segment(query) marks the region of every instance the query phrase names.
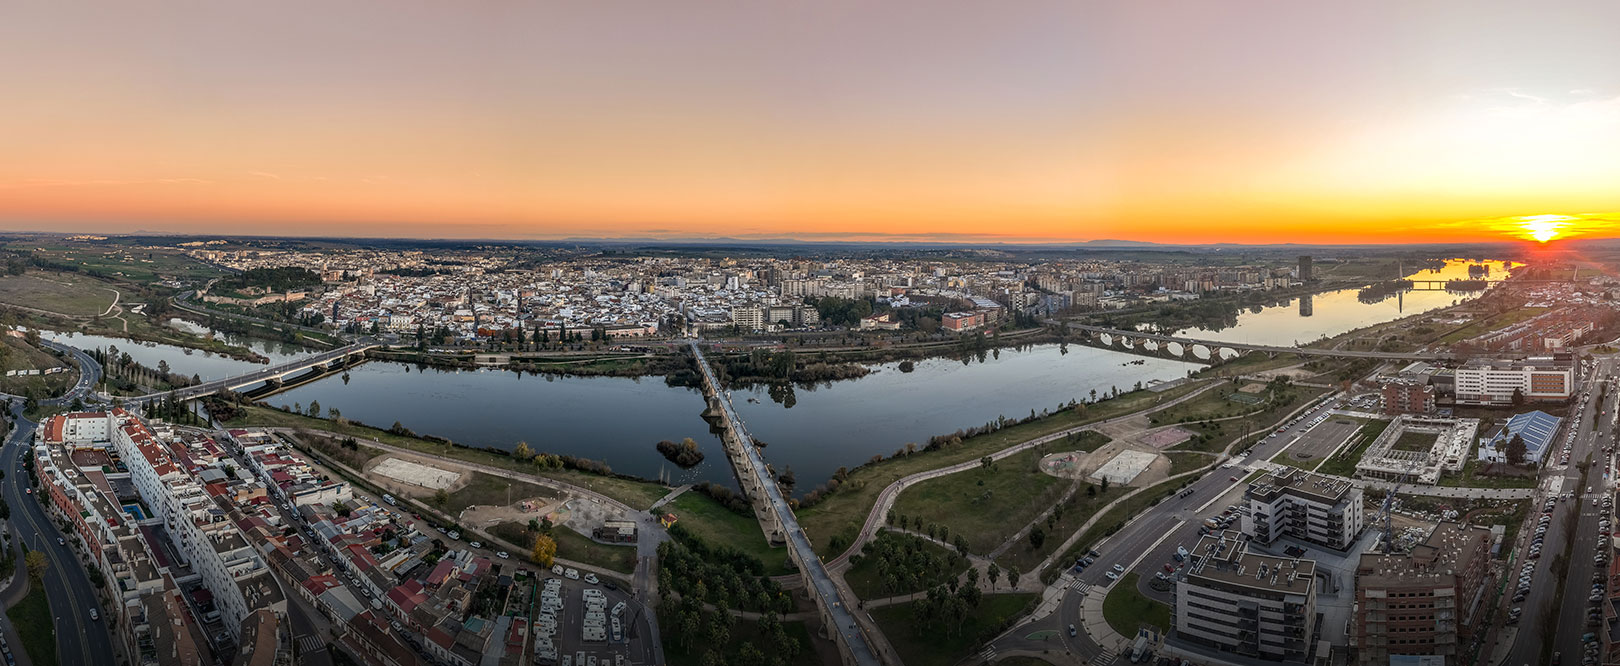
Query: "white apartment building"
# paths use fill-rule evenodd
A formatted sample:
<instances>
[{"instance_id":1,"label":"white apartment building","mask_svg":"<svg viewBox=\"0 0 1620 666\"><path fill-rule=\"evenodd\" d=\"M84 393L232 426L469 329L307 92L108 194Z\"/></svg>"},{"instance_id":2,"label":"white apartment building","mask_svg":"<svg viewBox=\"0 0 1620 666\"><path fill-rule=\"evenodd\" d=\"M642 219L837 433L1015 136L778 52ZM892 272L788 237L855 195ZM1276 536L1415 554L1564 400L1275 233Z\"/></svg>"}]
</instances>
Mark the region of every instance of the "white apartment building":
<instances>
[{"instance_id":1,"label":"white apartment building","mask_svg":"<svg viewBox=\"0 0 1620 666\"><path fill-rule=\"evenodd\" d=\"M1250 510L1241 519L1242 532L1258 542L1268 544L1285 535L1337 550L1345 550L1359 536L1364 524L1363 491L1345 480L1315 474L1289 467L1268 473L1249 485L1244 500Z\"/></svg>"},{"instance_id":2,"label":"white apartment building","mask_svg":"<svg viewBox=\"0 0 1620 666\"><path fill-rule=\"evenodd\" d=\"M1569 358L1549 357L1536 357L1520 361L1472 359L1455 370L1455 395L1457 404L1498 405L1512 404L1516 392L1523 401L1562 401L1572 397L1576 378L1573 361Z\"/></svg>"},{"instance_id":3,"label":"white apartment building","mask_svg":"<svg viewBox=\"0 0 1620 666\"><path fill-rule=\"evenodd\" d=\"M1175 639L1253 658L1309 664L1317 632L1314 579L1316 564L1313 560L1275 557L1248 552L1246 539L1237 532L1228 530L1204 536L1192 551L1186 576L1176 584L1174 610Z\"/></svg>"},{"instance_id":4,"label":"white apartment building","mask_svg":"<svg viewBox=\"0 0 1620 666\"><path fill-rule=\"evenodd\" d=\"M181 557L213 595L217 611L234 639L240 639L241 623L254 608L250 606L244 593L245 579L256 572L268 571L256 552L229 518L227 511L214 501L200 483L174 459L169 448L154 435L141 420L119 409L107 415L111 442L128 468L131 480L140 496L162 522Z\"/></svg>"}]
</instances>

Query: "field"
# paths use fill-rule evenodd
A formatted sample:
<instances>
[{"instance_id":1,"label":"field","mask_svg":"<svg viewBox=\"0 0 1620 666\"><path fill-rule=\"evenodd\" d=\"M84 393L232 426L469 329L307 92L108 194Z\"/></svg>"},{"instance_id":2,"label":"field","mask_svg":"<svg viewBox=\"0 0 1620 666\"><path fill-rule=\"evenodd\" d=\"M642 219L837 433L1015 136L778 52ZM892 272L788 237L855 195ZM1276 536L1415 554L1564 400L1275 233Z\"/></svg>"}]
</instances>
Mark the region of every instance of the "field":
<instances>
[{"instance_id":1,"label":"field","mask_svg":"<svg viewBox=\"0 0 1620 666\"><path fill-rule=\"evenodd\" d=\"M922 518L925 525L932 523L949 529L951 535L961 535L966 538L969 552L987 554L1057 500L1071 482L1039 472L1036 465L1045 454L1044 447L1037 447L994 462L990 468L980 467L916 484L900 494L893 508L895 514L913 519Z\"/></svg>"},{"instance_id":2,"label":"field","mask_svg":"<svg viewBox=\"0 0 1620 666\"><path fill-rule=\"evenodd\" d=\"M179 250L167 248L135 248L112 242L88 242L68 241L57 237L11 241L4 249L31 252L34 256L59 264L69 264L82 267L85 271L140 282L151 282L162 278L199 279L220 275L222 271L192 259Z\"/></svg>"},{"instance_id":3,"label":"field","mask_svg":"<svg viewBox=\"0 0 1620 666\"><path fill-rule=\"evenodd\" d=\"M553 537L558 546L557 557L590 564L631 575L635 570L637 548L633 545L609 545L598 543L569 528L559 527L553 529Z\"/></svg>"},{"instance_id":4,"label":"field","mask_svg":"<svg viewBox=\"0 0 1620 666\"><path fill-rule=\"evenodd\" d=\"M434 456L504 468L550 478L590 489L618 500L634 508L645 509L669 492L667 488L658 483L591 474L574 470L543 469L508 456L485 450L458 447L393 433L380 429L354 423L344 423L285 412L261 406L245 407L243 415L226 423L233 427L254 426L296 428L324 431L365 439L372 439L382 443Z\"/></svg>"},{"instance_id":5,"label":"field","mask_svg":"<svg viewBox=\"0 0 1620 666\"><path fill-rule=\"evenodd\" d=\"M660 509L676 515L679 524L708 544L730 546L756 557L764 564L769 576L789 572L788 556L785 548L773 548L769 546L756 518L739 514L728 509L706 495L690 490Z\"/></svg>"},{"instance_id":6,"label":"field","mask_svg":"<svg viewBox=\"0 0 1620 666\"><path fill-rule=\"evenodd\" d=\"M34 271L18 276L0 276L0 303L69 317L84 318L103 315L113 303L115 294L111 285L82 275Z\"/></svg>"},{"instance_id":7,"label":"field","mask_svg":"<svg viewBox=\"0 0 1620 666\"><path fill-rule=\"evenodd\" d=\"M1448 344L1462 341L1530 319L1546 312L1549 308L1535 307L1521 307L1498 315L1481 318L1454 330L1439 338L1439 342Z\"/></svg>"},{"instance_id":8,"label":"field","mask_svg":"<svg viewBox=\"0 0 1620 666\"><path fill-rule=\"evenodd\" d=\"M536 497L556 497L559 492L545 487L474 471L469 482L461 488L448 493L449 501L441 508L447 514L455 516L471 505L502 506L527 498ZM425 496L430 505L432 496ZM378 480L372 478L373 484Z\"/></svg>"},{"instance_id":9,"label":"field","mask_svg":"<svg viewBox=\"0 0 1620 666\"><path fill-rule=\"evenodd\" d=\"M59 663L56 652L55 629L45 592L41 584L30 585L29 593L18 603L7 610L7 614L23 643L23 647L32 663L38 666L53 665Z\"/></svg>"},{"instance_id":10,"label":"field","mask_svg":"<svg viewBox=\"0 0 1620 666\"><path fill-rule=\"evenodd\" d=\"M7 335L0 337L0 371L37 369L42 370L54 367L68 367L73 371L49 375L17 376L5 376L0 372L0 392L42 398L63 393L78 379L76 367L72 362L60 359L51 353L27 344L24 340Z\"/></svg>"},{"instance_id":11,"label":"field","mask_svg":"<svg viewBox=\"0 0 1620 666\"><path fill-rule=\"evenodd\" d=\"M1295 386L1282 390L1282 399L1270 402L1267 406L1256 409L1247 409L1232 403L1239 413L1246 414L1246 418L1220 422L1204 421L1184 423L1182 427L1194 432L1196 436L1175 447L1180 450L1219 452L1247 432L1251 435L1263 434L1288 414L1325 393L1325 389Z\"/></svg>"},{"instance_id":12,"label":"field","mask_svg":"<svg viewBox=\"0 0 1620 666\"><path fill-rule=\"evenodd\" d=\"M1161 634L1172 626L1171 607L1144 596L1138 588L1139 576L1133 572L1127 574L1111 588L1104 600L1103 611L1105 619L1113 630L1128 638L1135 636L1141 624L1153 625Z\"/></svg>"},{"instance_id":13,"label":"field","mask_svg":"<svg viewBox=\"0 0 1620 666\"><path fill-rule=\"evenodd\" d=\"M871 609L870 613L906 664L953 664L970 654L1014 619L1024 614L1039 597L1032 594L986 594L979 606L970 613L956 633L947 633L937 628L926 630L913 624L914 602Z\"/></svg>"},{"instance_id":14,"label":"field","mask_svg":"<svg viewBox=\"0 0 1620 666\"><path fill-rule=\"evenodd\" d=\"M960 445L945 450L898 457L856 468L837 491L818 504L798 511L798 520L820 553L828 557L838 556L854 539L882 489L889 484L911 474L971 460L1037 437L1077 426L1131 413L1177 398L1204 385L1200 383L1190 383L1163 392L1135 391L1085 407L1084 411L1068 410L1034 422L1005 428L993 433L967 439Z\"/></svg>"}]
</instances>

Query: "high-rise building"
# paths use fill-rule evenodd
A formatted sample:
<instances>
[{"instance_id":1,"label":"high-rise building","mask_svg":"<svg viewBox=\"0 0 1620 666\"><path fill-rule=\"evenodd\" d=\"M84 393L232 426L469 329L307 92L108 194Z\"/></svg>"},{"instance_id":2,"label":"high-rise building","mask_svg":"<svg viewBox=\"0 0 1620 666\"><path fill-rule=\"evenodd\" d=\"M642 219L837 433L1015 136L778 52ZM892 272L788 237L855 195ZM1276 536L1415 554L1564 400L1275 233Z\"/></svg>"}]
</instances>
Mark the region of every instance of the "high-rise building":
<instances>
[{"instance_id":1,"label":"high-rise building","mask_svg":"<svg viewBox=\"0 0 1620 666\"><path fill-rule=\"evenodd\" d=\"M1440 655L1449 663L1458 658L1471 635L1474 621L1485 608L1492 536L1487 528L1442 521L1424 542L1407 554L1361 554L1356 576L1356 603L1352 629L1359 665L1382 666L1392 663L1391 658L1398 655Z\"/></svg>"},{"instance_id":2,"label":"high-rise building","mask_svg":"<svg viewBox=\"0 0 1620 666\"><path fill-rule=\"evenodd\" d=\"M1311 255L1300 255L1298 258L1298 278L1302 281L1309 281L1313 279L1313 261Z\"/></svg>"},{"instance_id":3,"label":"high-rise building","mask_svg":"<svg viewBox=\"0 0 1620 666\"><path fill-rule=\"evenodd\" d=\"M1315 560L1270 556L1248 551L1246 538L1234 531L1227 530L1203 536L1191 553L1185 577L1175 585L1174 624L1178 639L1247 657L1308 664L1315 643L1318 618L1315 607Z\"/></svg>"},{"instance_id":4,"label":"high-rise building","mask_svg":"<svg viewBox=\"0 0 1620 666\"><path fill-rule=\"evenodd\" d=\"M1346 480L1319 475L1295 468L1287 467L1281 470L1270 472L1250 484L1245 493L1245 501L1251 510L1240 520L1243 532L1258 542L1268 544L1285 535L1338 550L1344 550L1360 535L1364 522L1363 491Z\"/></svg>"}]
</instances>

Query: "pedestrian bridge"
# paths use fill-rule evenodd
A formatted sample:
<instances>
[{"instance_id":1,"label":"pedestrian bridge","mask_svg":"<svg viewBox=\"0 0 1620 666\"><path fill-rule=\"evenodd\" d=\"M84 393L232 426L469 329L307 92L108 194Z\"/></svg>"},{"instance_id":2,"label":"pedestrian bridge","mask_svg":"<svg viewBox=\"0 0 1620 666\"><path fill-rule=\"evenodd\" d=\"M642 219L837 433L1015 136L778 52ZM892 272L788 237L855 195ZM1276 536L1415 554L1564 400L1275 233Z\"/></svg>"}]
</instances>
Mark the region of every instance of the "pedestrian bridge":
<instances>
[{"instance_id":1,"label":"pedestrian bridge","mask_svg":"<svg viewBox=\"0 0 1620 666\"><path fill-rule=\"evenodd\" d=\"M806 581L806 588L816 603L826 635L838 646L843 663L861 666L877 666L881 662L851 610L853 606L833 581L796 520L795 516L774 480L740 417L735 413L728 394L722 390L698 343L694 339L690 345L703 380L703 388L710 410L717 413L723 425L725 448L745 493L750 498L767 536L773 543L786 542L791 561Z\"/></svg>"},{"instance_id":2,"label":"pedestrian bridge","mask_svg":"<svg viewBox=\"0 0 1620 666\"><path fill-rule=\"evenodd\" d=\"M366 351L383 345L375 340L363 340L344 347L328 351L235 376L205 382L173 390L124 399L128 403L138 404L171 398L182 401L198 398L222 391L239 389L264 382L278 383L289 376L316 369L327 371L348 367L364 357Z\"/></svg>"},{"instance_id":3,"label":"pedestrian bridge","mask_svg":"<svg viewBox=\"0 0 1620 666\"><path fill-rule=\"evenodd\" d=\"M1448 352L1396 352L1348 350L1325 348L1268 345L1200 339L1189 337L1123 330L1091 325L1079 325L1070 323L1069 330L1082 332L1088 341L1096 346L1165 355L1190 361L1209 362L1233 359L1254 352L1261 352L1269 355L1290 354L1339 358L1364 358L1384 360L1425 361L1446 360L1453 356Z\"/></svg>"}]
</instances>

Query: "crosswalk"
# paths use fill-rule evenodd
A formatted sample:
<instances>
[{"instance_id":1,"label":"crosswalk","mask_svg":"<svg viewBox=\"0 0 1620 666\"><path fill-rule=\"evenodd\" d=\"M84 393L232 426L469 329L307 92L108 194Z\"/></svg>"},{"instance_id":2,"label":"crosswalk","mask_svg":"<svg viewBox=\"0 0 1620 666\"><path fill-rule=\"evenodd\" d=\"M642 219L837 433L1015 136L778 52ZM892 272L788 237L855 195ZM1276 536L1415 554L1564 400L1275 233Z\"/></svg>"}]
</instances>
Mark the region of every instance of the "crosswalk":
<instances>
[{"instance_id":1,"label":"crosswalk","mask_svg":"<svg viewBox=\"0 0 1620 666\"><path fill-rule=\"evenodd\" d=\"M979 653L980 656L985 663L989 663L993 662L996 655L997 655L997 651L993 645L986 645Z\"/></svg>"},{"instance_id":2,"label":"crosswalk","mask_svg":"<svg viewBox=\"0 0 1620 666\"><path fill-rule=\"evenodd\" d=\"M1090 585L1086 582L1079 579L1074 579L1070 585L1070 589L1083 595L1089 593Z\"/></svg>"},{"instance_id":3,"label":"crosswalk","mask_svg":"<svg viewBox=\"0 0 1620 666\"><path fill-rule=\"evenodd\" d=\"M297 642L300 654L308 654L320 651L326 649L326 644L319 637L310 635L298 636Z\"/></svg>"},{"instance_id":4,"label":"crosswalk","mask_svg":"<svg viewBox=\"0 0 1620 666\"><path fill-rule=\"evenodd\" d=\"M1117 659L1117 654L1109 650L1105 649L1098 655L1090 661L1091 666L1111 666Z\"/></svg>"}]
</instances>

